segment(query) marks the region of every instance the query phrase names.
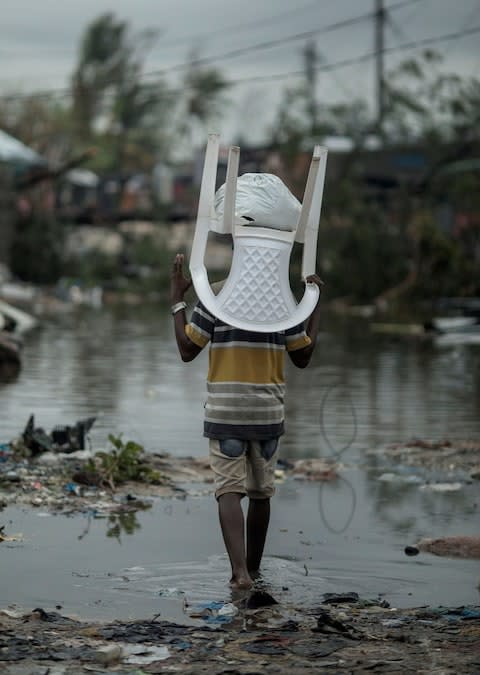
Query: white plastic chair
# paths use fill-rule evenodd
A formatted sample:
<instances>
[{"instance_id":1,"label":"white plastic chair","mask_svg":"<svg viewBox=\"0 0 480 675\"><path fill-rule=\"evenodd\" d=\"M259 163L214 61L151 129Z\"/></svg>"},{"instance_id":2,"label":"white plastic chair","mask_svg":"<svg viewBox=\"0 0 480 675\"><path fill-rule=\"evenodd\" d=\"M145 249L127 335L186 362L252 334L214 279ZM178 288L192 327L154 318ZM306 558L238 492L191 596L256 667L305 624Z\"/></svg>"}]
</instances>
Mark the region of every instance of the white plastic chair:
<instances>
[{"instance_id":1,"label":"white plastic chair","mask_svg":"<svg viewBox=\"0 0 480 675\"><path fill-rule=\"evenodd\" d=\"M190 260L190 271L193 284L199 299L210 313L225 323L238 328L258 332L276 332L288 329L306 320L315 308L319 295L319 287L314 283L306 283L303 297L298 304L291 290L289 279L289 263L294 241L303 243L302 269L301 274L303 280L315 273L318 230L326 169L327 148L315 145L307 180L302 207L298 222L290 232L244 224L246 220L235 215L236 184L238 173L240 147L234 146L229 149L225 190L223 219L219 219L215 211L214 202L219 146L219 134L209 134L202 177L196 225ZM230 272L218 296L214 294L209 282L204 260L210 230L223 234L231 233L235 241Z\"/></svg>"}]
</instances>

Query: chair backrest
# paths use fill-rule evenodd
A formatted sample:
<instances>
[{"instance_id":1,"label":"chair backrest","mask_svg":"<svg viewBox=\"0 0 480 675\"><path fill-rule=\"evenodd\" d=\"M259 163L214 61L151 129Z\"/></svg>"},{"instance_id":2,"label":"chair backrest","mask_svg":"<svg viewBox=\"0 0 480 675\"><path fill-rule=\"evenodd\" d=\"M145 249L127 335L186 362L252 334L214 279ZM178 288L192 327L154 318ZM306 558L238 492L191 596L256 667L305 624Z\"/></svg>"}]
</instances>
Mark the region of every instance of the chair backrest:
<instances>
[{"instance_id":1,"label":"chair backrest","mask_svg":"<svg viewBox=\"0 0 480 675\"><path fill-rule=\"evenodd\" d=\"M315 273L317 237L326 165L327 149L320 146L315 147L311 163L299 219L295 229L291 232L247 225L247 221L235 214L236 183L238 174L240 148L234 146L230 148L227 169L223 219L215 211L214 204L219 145L219 134L209 134L201 186L196 226L190 261L190 270L195 289L200 300L211 313L226 323L242 329L263 332L274 332L287 329L304 321L312 312L318 299L319 290L316 284L306 283L303 299L297 303L290 288L289 275L290 254L295 240L303 244L302 271L303 280ZM222 234L231 233L235 242L231 268L227 279L218 295L213 294L204 263L209 230Z\"/></svg>"}]
</instances>

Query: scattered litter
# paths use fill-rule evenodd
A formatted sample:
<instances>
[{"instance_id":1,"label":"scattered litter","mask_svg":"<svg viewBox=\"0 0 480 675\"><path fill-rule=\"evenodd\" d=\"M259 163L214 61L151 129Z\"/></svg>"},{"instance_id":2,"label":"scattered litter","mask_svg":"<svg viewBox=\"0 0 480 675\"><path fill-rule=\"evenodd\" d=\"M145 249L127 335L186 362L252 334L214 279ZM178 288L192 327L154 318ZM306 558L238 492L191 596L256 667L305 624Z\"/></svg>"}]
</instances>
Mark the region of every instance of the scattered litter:
<instances>
[{"instance_id":1,"label":"scattered litter","mask_svg":"<svg viewBox=\"0 0 480 675\"><path fill-rule=\"evenodd\" d=\"M461 607L454 609L447 609L442 612L446 618L450 621L465 620L476 620L480 619L480 608Z\"/></svg>"},{"instance_id":2,"label":"scattered litter","mask_svg":"<svg viewBox=\"0 0 480 675\"><path fill-rule=\"evenodd\" d=\"M81 486L75 483L71 482L70 482L66 484L65 484L64 488L67 493L73 494L79 496L81 496L82 492L82 490Z\"/></svg>"},{"instance_id":3,"label":"scattered litter","mask_svg":"<svg viewBox=\"0 0 480 675\"><path fill-rule=\"evenodd\" d=\"M75 425L69 426L65 425L61 426L55 426L49 435L43 428L35 426L35 419L32 413L28 420L24 430L20 437L14 444L16 452L23 452L26 456L34 457L45 452L57 452L68 453L85 449L85 441L88 433L97 418L93 417L78 421Z\"/></svg>"},{"instance_id":4,"label":"scattered litter","mask_svg":"<svg viewBox=\"0 0 480 675\"><path fill-rule=\"evenodd\" d=\"M97 632L99 636L107 640L121 643L125 642L137 644L142 644L146 642L153 642L157 643L161 640L173 638L187 635L192 631L191 627L166 621L140 621L120 622L115 622L105 625L100 625Z\"/></svg>"},{"instance_id":5,"label":"scattered litter","mask_svg":"<svg viewBox=\"0 0 480 675\"><path fill-rule=\"evenodd\" d=\"M24 614L24 610L18 610L7 608L1 610L1 614L14 619L18 619L22 618Z\"/></svg>"},{"instance_id":6,"label":"scattered litter","mask_svg":"<svg viewBox=\"0 0 480 675\"><path fill-rule=\"evenodd\" d=\"M12 454L12 449L9 443L2 443L4 444L0 444L0 462L6 462Z\"/></svg>"},{"instance_id":7,"label":"scattered litter","mask_svg":"<svg viewBox=\"0 0 480 675\"><path fill-rule=\"evenodd\" d=\"M225 603L221 601L212 601L205 603L201 603L196 606L193 611L189 612L190 617L194 618L198 618L210 624L223 624L230 623L235 615L238 613L238 608L231 603Z\"/></svg>"},{"instance_id":8,"label":"scattered litter","mask_svg":"<svg viewBox=\"0 0 480 675\"><path fill-rule=\"evenodd\" d=\"M183 596L185 593L181 590L175 587L171 587L173 588L161 589L158 593L158 595L162 597L174 597Z\"/></svg>"},{"instance_id":9,"label":"scattered litter","mask_svg":"<svg viewBox=\"0 0 480 675\"><path fill-rule=\"evenodd\" d=\"M170 658L170 653L168 647L164 646L146 645L137 646L125 643L120 646L123 651L125 663L147 665Z\"/></svg>"},{"instance_id":10,"label":"scattered litter","mask_svg":"<svg viewBox=\"0 0 480 675\"><path fill-rule=\"evenodd\" d=\"M106 666L110 666L115 664L119 662L123 655L123 651L121 645L114 644L100 647L95 653L96 661Z\"/></svg>"},{"instance_id":11,"label":"scattered litter","mask_svg":"<svg viewBox=\"0 0 480 675\"><path fill-rule=\"evenodd\" d=\"M436 492L454 492L459 490L463 488L463 484L459 482L455 482L451 483L427 483L419 487L423 490L428 490Z\"/></svg>"},{"instance_id":12,"label":"scattered litter","mask_svg":"<svg viewBox=\"0 0 480 675\"><path fill-rule=\"evenodd\" d=\"M317 609L315 614L317 621L317 626L311 629L313 633L342 633L353 637L353 633L357 630L353 626L346 624L338 618L332 616L328 611L321 609Z\"/></svg>"},{"instance_id":13,"label":"scattered litter","mask_svg":"<svg viewBox=\"0 0 480 675\"><path fill-rule=\"evenodd\" d=\"M0 543L3 542L16 542L23 541L23 535L21 534L16 534L8 536L5 534L4 529L5 531L5 526L0 526Z\"/></svg>"},{"instance_id":14,"label":"scattered litter","mask_svg":"<svg viewBox=\"0 0 480 675\"><path fill-rule=\"evenodd\" d=\"M356 603L359 601L359 597L358 593L354 592L348 592L344 593L324 593L322 597L323 598L322 602L325 604L330 604L332 605L346 603Z\"/></svg>"},{"instance_id":15,"label":"scattered litter","mask_svg":"<svg viewBox=\"0 0 480 675\"><path fill-rule=\"evenodd\" d=\"M401 483L413 483L411 484L419 483L423 483L423 479L419 476L413 474L409 475L403 475L396 473L391 472L387 472L380 475L378 478L379 481L392 483L396 482Z\"/></svg>"},{"instance_id":16,"label":"scattered litter","mask_svg":"<svg viewBox=\"0 0 480 675\"><path fill-rule=\"evenodd\" d=\"M367 455L383 456L396 463L396 467L406 470L416 467L442 475L442 481L451 481L452 472L461 472L467 475L472 471L479 470L479 462L480 442L476 440L463 440L443 439L439 440L419 439L414 439L405 443L396 443L381 447L368 450ZM440 480L437 475L435 480Z\"/></svg>"},{"instance_id":17,"label":"scattered litter","mask_svg":"<svg viewBox=\"0 0 480 675\"><path fill-rule=\"evenodd\" d=\"M314 459L304 459L296 460L293 464L292 473L295 478L313 481L326 481L335 480L338 476L335 463L329 460L316 458Z\"/></svg>"},{"instance_id":18,"label":"scattered litter","mask_svg":"<svg viewBox=\"0 0 480 675\"><path fill-rule=\"evenodd\" d=\"M232 603L227 603L221 607L218 611L218 616L222 616L231 617L235 616L238 612L239 611L237 607Z\"/></svg>"},{"instance_id":19,"label":"scattered litter","mask_svg":"<svg viewBox=\"0 0 480 675\"><path fill-rule=\"evenodd\" d=\"M382 625L389 628L395 628L404 626L407 623L411 620L410 617L406 617L405 616L401 617L398 617L398 618L382 620Z\"/></svg>"}]
</instances>

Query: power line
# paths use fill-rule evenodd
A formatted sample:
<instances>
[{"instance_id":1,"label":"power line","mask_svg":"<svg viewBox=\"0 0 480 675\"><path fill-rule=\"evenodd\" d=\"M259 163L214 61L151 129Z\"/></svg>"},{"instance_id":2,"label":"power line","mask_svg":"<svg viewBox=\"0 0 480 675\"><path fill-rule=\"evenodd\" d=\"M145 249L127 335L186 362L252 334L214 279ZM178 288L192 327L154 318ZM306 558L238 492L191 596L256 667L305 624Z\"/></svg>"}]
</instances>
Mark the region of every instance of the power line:
<instances>
[{"instance_id":1,"label":"power line","mask_svg":"<svg viewBox=\"0 0 480 675\"><path fill-rule=\"evenodd\" d=\"M473 9L468 15L467 17L462 23L459 29L460 30L466 30L470 24L473 19L477 16L480 10L480 4L477 0L476 6ZM446 53L450 53L452 47L450 46L446 51Z\"/></svg>"},{"instance_id":2,"label":"power line","mask_svg":"<svg viewBox=\"0 0 480 675\"><path fill-rule=\"evenodd\" d=\"M191 67L197 67L209 64L209 63L222 61L244 55L266 50L292 42L303 40L307 40L315 36L336 31L355 24L374 18L376 12L369 12L364 14L338 21L323 27L267 41L236 49L214 56L208 56L196 59L189 62L178 64L167 68L150 71L146 76L156 76L187 69ZM393 11L412 4L420 2L422 0L403 0L389 7L387 11Z\"/></svg>"},{"instance_id":3,"label":"power line","mask_svg":"<svg viewBox=\"0 0 480 675\"><path fill-rule=\"evenodd\" d=\"M480 26L476 26L469 29L458 31L437 36L408 42L395 46L382 48L383 53L391 53L419 48L424 46L446 42L480 33ZM376 50L370 52L338 61L315 66L315 70L322 72L327 72L336 70L345 67L367 61L373 58L378 54ZM275 81L304 75L304 70L298 70L285 73L281 73L272 75L254 76L229 80L226 82L230 86L234 86L250 82ZM29 98L33 96L39 97L54 96L71 96L71 90L66 88L60 89L53 89L27 94L15 94L4 96L0 96L0 99L7 100L13 100ZM179 92L184 91L185 87L177 91ZM151 72L143 77L150 76Z\"/></svg>"},{"instance_id":4,"label":"power line","mask_svg":"<svg viewBox=\"0 0 480 675\"><path fill-rule=\"evenodd\" d=\"M480 25L466 30L429 38L413 41L390 47L384 47L383 53L390 53L418 48L427 45L445 42L475 34L480 33ZM351 65L354 65L374 58L378 52L374 50L365 54L322 65L317 66L316 70L326 72ZM303 69L286 73L281 73L274 75L256 76L228 81L230 85L242 84L246 82L270 81L285 79L291 77L296 77L304 74Z\"/></svg>"},{"instance_id":5,"label":"power line","mask_svg":"<svg viewBox=\"0 0 480 675\"><path fill-rule=\"evenodd\" d=\"M293 15L298 15L298 13L308 11L310 8L319 6L319 0L315 0L302 7L297 7L292 10L288 10L277 15L272 16L257 20L229 26L206 33L174 38L166 42L160 44L161 47L167 47L180 44L197 42L210 39L219 35L224 35L233 31L238 32L246 30L253 29L281 21L287 17Z\"/></svg>"},{"instance_id":6,"label":"power line","mask_svg":"<svg viewBox=\"0 0 480 675\"><path fill-rule=\"evenodd\" d=\"M204 57L182 63L166 68L153 70L143 74L142 79L160 76L194 67L198 67L212 63L238 57L243 55L265 50L284 45L287 43L302 40L306 40L314 36L339 30L352 25L371 19L375 16L375 12L371 12L338 21L314 30L306 31L292 35L236 49L216 56ZM397 10L409 5L418 3L423 0L403 0L390 6L389 11ZM70 94L70 89L62 88L64 89L46 90L37 95L44 96L51 94L49 93L54 91L54 95L62 96ZM29 95L23 94L13 95L1 98L7 98L11 100L28 97Z\"/></svg>"}]
</instances>

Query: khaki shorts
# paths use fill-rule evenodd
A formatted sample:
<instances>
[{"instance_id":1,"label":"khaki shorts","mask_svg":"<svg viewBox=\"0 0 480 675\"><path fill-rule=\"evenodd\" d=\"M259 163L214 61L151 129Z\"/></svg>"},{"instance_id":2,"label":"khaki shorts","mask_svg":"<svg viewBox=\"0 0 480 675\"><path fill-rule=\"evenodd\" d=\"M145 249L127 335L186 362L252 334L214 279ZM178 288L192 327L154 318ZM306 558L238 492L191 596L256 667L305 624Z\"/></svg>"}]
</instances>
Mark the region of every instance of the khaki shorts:
<instances>
[{"instance_id":1,"label":"khaki shorts","mask_svg":"<svg viewBox=\"0 0 480 675\"><path fill-rule=\"evenodd\" d=\"M215 498L227 493L240 493L254 499L261 499L270 498L275 493L274 482L274 474L278 452L278 438L261 441L247 441L235 439L222 440L210 439L209 446L211 466L215 476Z\"/></svg>"}]
</instances>

